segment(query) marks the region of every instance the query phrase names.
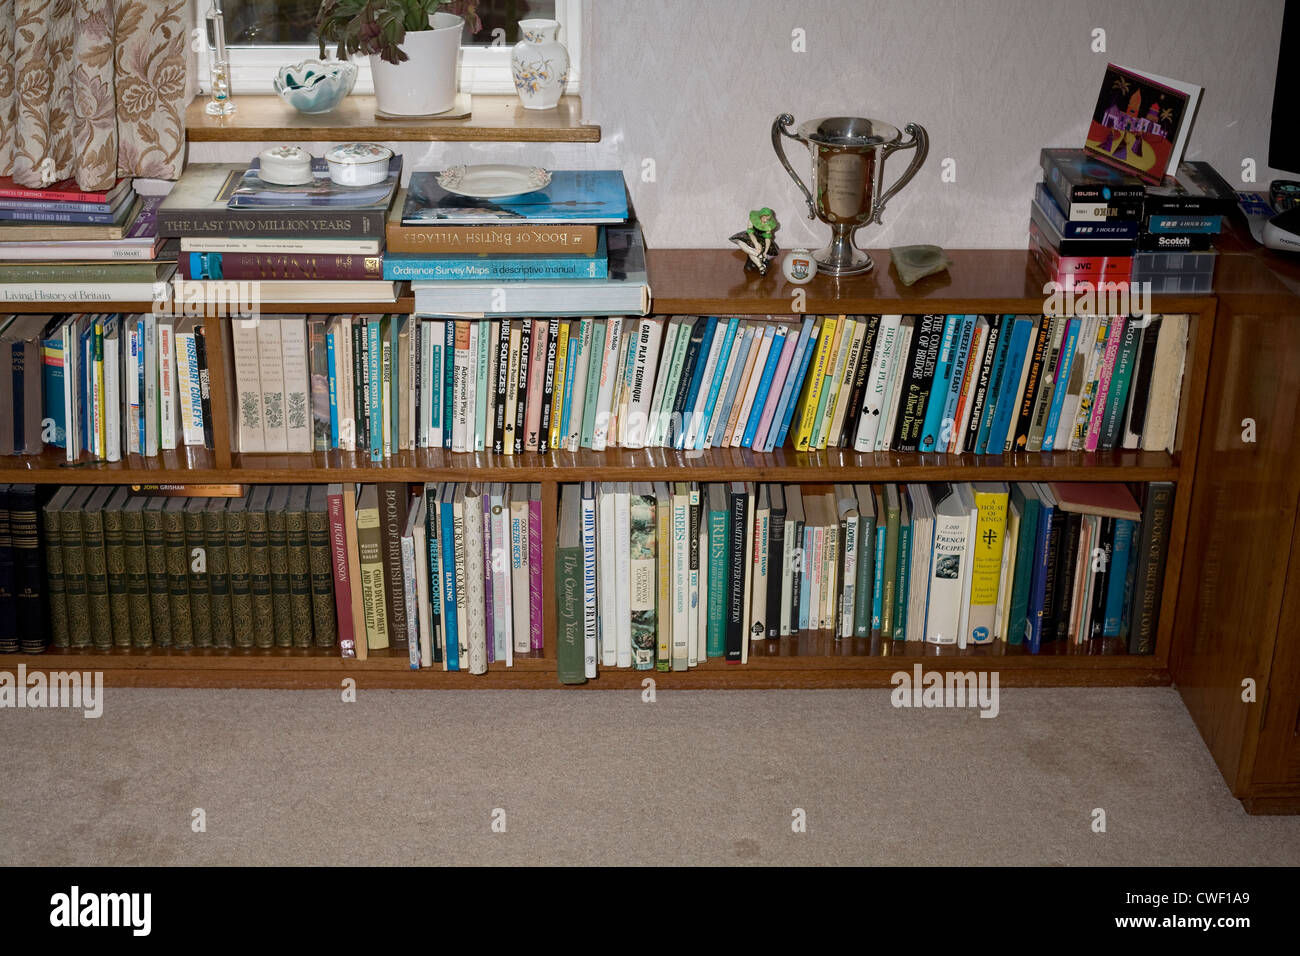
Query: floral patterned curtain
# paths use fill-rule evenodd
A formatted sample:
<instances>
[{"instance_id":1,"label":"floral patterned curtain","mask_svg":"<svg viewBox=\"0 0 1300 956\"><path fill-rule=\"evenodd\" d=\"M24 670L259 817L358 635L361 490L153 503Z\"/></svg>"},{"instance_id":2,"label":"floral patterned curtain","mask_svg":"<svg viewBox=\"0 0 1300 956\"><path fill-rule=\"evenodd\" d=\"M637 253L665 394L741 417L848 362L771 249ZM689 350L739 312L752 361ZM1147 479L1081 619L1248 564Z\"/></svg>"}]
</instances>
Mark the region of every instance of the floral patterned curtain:
<instances>
[{"instance_id":1,"label":"floral patterned curtain","mask_svg":"<svg viewBox=\"0 0 1300 956\"><path fill-rule=\"evenodd\" d=\"M0 175L11 175L18 184L34 188L73 177L83 190L106 189L121 175L177 179L183 163L185 105L192 94L188 80L190 12L188 0L0 0Z\"/></svg>"}]
</instances>

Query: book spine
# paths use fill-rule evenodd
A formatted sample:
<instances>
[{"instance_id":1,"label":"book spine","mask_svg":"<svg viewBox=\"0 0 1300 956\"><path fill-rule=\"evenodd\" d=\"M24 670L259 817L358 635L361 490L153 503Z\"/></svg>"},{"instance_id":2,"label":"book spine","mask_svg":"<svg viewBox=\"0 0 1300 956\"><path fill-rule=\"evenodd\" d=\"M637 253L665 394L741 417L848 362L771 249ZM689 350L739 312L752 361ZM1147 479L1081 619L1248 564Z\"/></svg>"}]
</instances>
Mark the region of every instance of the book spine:
<instances>
[{"instance_id":1,"label":"book spine","mask_svg":"<svg viewBox=\"0 0 1300 956\"><path fill-rule=\"evenodd\" d=\"M444 659L447 670L456 671L460 669L460 647L456 562L454 506L448 495L451 489L445 489L445 493L439 504L439 541L441 549L439 564L442 579L441 583L442 593L441 602L444 642Z\"/></svg>"},{"instance_id":2,"label":"book spine","mask_svg":"<svg viewBox=\"0 0 1300 956\"><path fill-rule=\"evenodd\" d=\"M747 499L743 489L733 485L729 493L729 508L728 525L730 537L728 551L727 625L726 630L725 659L729 662L740 662L742 655L742 645L746 638L744 631L745 612L744 603L747 555L745 550L746 530L748 522Z\"/></svg>"},{"instance_id":3,"label":"book spine","mask_svg":"<svg viewBox=\"0 0 1300 956\"><path fill-rule=\"evenodd\" d=\"M180 510L165 507L162 513L164 542L165 548L172 643L179 648L194 647L194 635L189 592L189 564L185 533L184 516Z\"/></svg>"},{"instance_id":4,"label":"book spine","mask_svg":"<svg viewBox=\"0 0 1300 956\"><path fill-rule=\"evenodd\" d=\"M257 322L259 377L262 391L263 421L265 451L289 451L285 401L285 383L281 332L283 323L278 319L263 316Z\"/></svg>"},{"instance_id":5,"label":"book spine","mask_svg":"<svg viewBox=\"0 0 1300 956\"><path fill-rule=\"evenodd\" d=\"M47 646L46 605L46 586L35 485L15 485L10 488L10 519L13 572L13 593L18 650L23 653L35 654L44 652Z\"/></svg>"},{"instance_id":6,"label":"book spine","mask_svg":"<svg viewBox=\"0 0 1300 956\"><path fill-rule=\"evenodd\" d=\"M590 257L533 259L523 258L482 259L478 258L437 260L420 257L406 257L400 254L388 254L382 260L382 276L383 280L428 282L449 281L552 281L570 279L608 279L608 261Z\"/></svg>"},{"instance_id":7,"label":"book spine","mask_svg":"<svg viewBox=\"0 0 1300 956\"><path fill-rule=\"evenodd\" d=\"M390 223L387 228L387 250L396 253L421 255L504 256L582 256L589 259L597 254L601 226L597 225L548 224L544 226L526 224L450 226L444 227L399 226Z\"/></svg>"},{"instance_id":8,"label":"book spine","mask_svg":"<svg viewBox=\"0 0 1300 956\"><path fill-rule=\"evenodd\" d=\"M292 644L296 647L308 647L312 646L313 620L313 606L311 565L308 537L305 494L295 488L291 493L290 505L285 515L286 528L290 615L292 630Z\"/></svg>"},{"instance_id":9,"label":"book spine","mask_svg":"<svg viewBox=\"0 0 1300 956\"><path fill-rule=\"evenodd\" d=\"M123 514L123 546L125 554L126 586L132 645L138 648L146 648L153 645L153 627L151 619L149 574L146 550L143 510L128 508Z\"/></svg>"},{"instance_id":10,"label":"book spine","mask_svg":"<svg viewBox=\"0 0 1300 956\"><path fill-rule=\"evenodd\" d=\"M202 513L208 580L211 621L210 631L213 645L222 648L230 648L233 644L233 625L228 552L225 524L225 510L208 507Z\"/></svg>"},{"instance_id":11,"label":"book spine","mask_svg":"<svg viewBox=\"0 0 1300 956\"><path fill-rule=\"evenodd\" d=\"M310 280L345 281L381 280L386 277L382 255L286 253L189 252L178 256L178 270L184 279L242 281L273 280L305 281Z\"/></svg>"},{"instance_id":12,"label":"book spine","mask_svg":"<svg viewBox=\"0 0 1300 956\"><path fill-rule=\"evenodd\" d=\"M353 626L353 611L351 603L351 585L348 552L351 545L347 538L343 511L344 503L342 489L332 485L327 498L331 568L339 645L341 656L347 658L355 657L357 636Z\"/></svg>"},{"instance_id":13,"label":"book spine","mask_svg":"<svg viewBox=\"0 0 1300 956\"><path fill-rule=\"evenodd\" d=\"M280 320L284 390L284 417L287 451L308 453L313 451L314 443L311 404L312 393L308 363L306 320L300 317L287 317Z\"/></svg>"},{"instance_id":14,"label":"book spine","mask_svg":"<svg viewBox=\"0 0 1300 956\"><path fill-rule=\"evenodd\" d=\"M528 527L530 619L530 636L529 645L532 651L539 652L543 650L543 631L542 538L542 523L540 489L530 496L528 505L529 515Z\"/></svg>"},{"instance_id":15,"label":"book spine","mask_svg":"<svg viewBox=\"0 0 1300 956\"><path fill-rule=\"evenodd\" d=\"M584 488L581 501L581 528L583 591L583 653L584 677L589 680L597 676L598 631L597 606L597 552L596 513L594 491L588 483Z\"/></svg>"},{"instance_id":16,"label":"book spine","mask_svg":"<svg viewBox=\"0 0 1300 956\"><path fill-rule=\"evenodd\" d=\"M384 566L388 638L390 646L399 651L406 651L409 646L406 622L405 589L403 578L401 552L401 540L407 517L406 485L399 483L389 483L378 486L383 568Z\"/></svg>"},{"instance_id":17,"label":"book spine","mask_svg":"<svg viewBox=\"0 0 1300 956\"><path fill-rule=\"evenodd\" d=\"M533 320L530 344L530 355L526 399L526 407L523 451L538 451L541 443L540 436L541 419L547 358L549 327L548 320Z\"/></svg>"},{"instance_id":18,"label":"book spine","mask_svg":"<svg viewBox=\"0 0 1300 956\"><path fill-rule=\"evenodd\" d=\"M338 209L320 210L315 209L270 211L217 209L201 211L160 207L156 216L157 235L166 238L181 237L206 240L210 237L235 237L250 236L262 238L311 236L317 238L375 239L384 237L386 212Z\"/></svg>"},{"instance_id":19,"label":"book spine","mask_svg":"<svg viewBox=\"0 0 1300 956\"><path fill-rule=\"evenodd\" d=\"M210 564L211 557L208 553L203 511L187 506L182 516L186 545L187 582L189 595L192 638L194 647L211 647L213 643L213 621L210 582L211 569ZM105 511L106 530L110 512Z\"/></svg>"},{"instance_id":20,"label":"book spine","mask_svg":"<svg viewBox=\"0 0 1300 956\"><path fill-rule=\"evenodd\" d=\"M176 414L178 406L177 399L175 339L174 326L169 322L159 321L157 329L158 349L158 381L159 447L163 449L174 449L176 445Z\"/></svg>"},{"instance_id":21,"label":"book spine","mask_svg":"<svg viewBox=\"0 0 1300 956\"><path fill-rule=\"evenodd\" d=\"M631 663L635 670L653 670L655 662L656 623L656 521L654 496L633 493L629 502L629 535L630 539L629 568L630 587L628 601L630 615Z\"/></svg>"},{"instance_id":22,"label":"book spine","mask_svg":"<svg viewBox=\"0 0 1300 956\"><path fill-rule=\"evenodd\" d=\"M168 647L173 645L167 553L161 508L148 507L144 512L142 522L149 585L150 615L154 646Z\"/></svg>"},{"instance_id":23,"label":"book spine","mask_svg":"<svg viewBox=\"0 0 1300 956\"><path fill-rule=\"evenodd\" d=\"M262 648L269 648L277 645L275 601L273 593L269 517L263 498L260 508L255 498L247 513L247 543L250 591L252 612L247 625L252 634L253 645ZM237 619L236 626L237 640L239 633L239 624Z\"/></svg>"},{"instance_id":24,"label":"book spine","mask_svg":"<svg viewBox=\"0 0 1300 956\"><path fill-rule=\"evenodd\" d=\"M656 530L657 611L656 622L656 646L655 667L656 671L668 671L671 665L672 619L670 608L672 598L671 583L672 562L671 557L672 512L670 495L657 494L655 514Z\"/></svg>"},{"instance_id":25,"label":"book spine","mask_svg":"<svg viewBox=\"0 0 1300 956\"><path fill-rule=\"evenodd\" d=\"M1088 423L1084 449L1089 452L1096 452L1102 428L1107 398L1124 328L1126 324L1124 316L1115 316L1109 323L1105 348L1099 372Z\"/></svg>"},{"instance_id":26,"label":"book spine","mask_svg":"<svg viewBox=\"0 0 1300 956\"><path fill-rule=\"evenodd\" d=\"M274 630L274 642L276 647L290 647L294 645L294 634L288 554L288 531L284 500L273 493L266 510L267 530L267 547Z\"/></svg>"},{"instance_id":27,"label":"book spine","mask_svg":"<svg viewBox=\"0 0 1300 956\"><path fill-rule=\"evenodd\" d=\"M379 507L367 507L363 502L357 509L357 531L363 605L367 647L371 650L381 650L389 647L388 621L380 512Z\"/></svg>"},{"instance_id":28,"label":"book spine","mask_svg":"<svg viewBox=\"0 0 1300 956\"><path fill-rule=\"evenodd\" d=\"M1154 654L1158 627L1165 564L1170 534L1169 527L1173 509L1174 485L1167 482L1154 482L1147 485L1145 502L1140 526L1137 535L1137 550L1129 559L1136 562L1134 580L1129 609L1129 649L1132 654Z\"/></svg>"}]
</instances>

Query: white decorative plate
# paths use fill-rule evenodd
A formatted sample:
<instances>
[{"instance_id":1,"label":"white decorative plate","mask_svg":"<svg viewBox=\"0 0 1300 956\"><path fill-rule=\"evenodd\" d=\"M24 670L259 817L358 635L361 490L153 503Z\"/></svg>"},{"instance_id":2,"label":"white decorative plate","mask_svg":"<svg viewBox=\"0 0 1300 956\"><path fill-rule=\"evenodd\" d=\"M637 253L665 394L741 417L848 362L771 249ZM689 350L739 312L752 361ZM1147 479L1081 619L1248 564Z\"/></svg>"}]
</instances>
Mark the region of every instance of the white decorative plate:
<instances>
[{"instance_id":1,"label":"white decorative plate","mask_svg":"<svg viewBox=\"0 0 1300 956\"><path fill-rule=\"evenodd\" d=\"M524 194L545 188L551 181L551 172L543 168L503 164L479 164L475 165L460 165L449 168L436 175L437 181L442 188L451 193L472 198L497 199Z\"/></svg>"}]
</instances>

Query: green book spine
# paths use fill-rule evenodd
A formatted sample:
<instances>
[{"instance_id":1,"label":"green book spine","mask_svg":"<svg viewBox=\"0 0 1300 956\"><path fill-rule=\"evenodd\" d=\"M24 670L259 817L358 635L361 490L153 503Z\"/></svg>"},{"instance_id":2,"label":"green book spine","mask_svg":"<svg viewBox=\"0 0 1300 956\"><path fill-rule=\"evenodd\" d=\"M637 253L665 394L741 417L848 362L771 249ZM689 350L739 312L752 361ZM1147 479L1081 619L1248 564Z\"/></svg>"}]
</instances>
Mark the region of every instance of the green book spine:
<instances>
[{"instance_id":1,"label":"green book spine","mask_svg":"<svg viewBox=\"0 0 1300 956\"><path fill-rule=\"evenodd\" d=\"M253 647L255 643L253 621L253 602L250 567L251 552L248 531L248 499L236 499L228 504L225 516L226 549L229 578L232 638L236 647Z\"/></svg>"},{"instance_id":2,"label":"green book spine","mask_svg":"<svg viewBox=\"0 0 1300 956\"><path fill-rule=\"evenodd\" d=\"M292 644L297 647L310 647L312 643L312 587L310 561L308 546L306 486L296 486L291 491L288 509L285 515L288 556L289 589L292 635Z\"/></svg>"},{"instance_id":3,"label":"green book spine","mask_svg":"<svg viewBox=\"0 0 1300 956\"><path fill-rule=\"evenodd\" d=\"M211 615L211 636L214 647L228 648L233 645L233 629L230 587L229 560L225 526L225 499L213 498L203 510L203 525L207 562Z\"/></svg>"},{"instance_id":4,"label":"green book spine","mask_svg":"<svg viewBox=\"0 0 1300 956\"><path fill-rule=\"evenodd\" d=\"M85 558L84 543L82 538L80 509L85 503L84 490L71 496L60 513L60 531L68 624L69 643L62 646L83 647L92 645L85 573Z\"/></svg>"},{"instance_id":5,"label":"green book spine","mask_svg":"<svg viewBox=\"0 0 1300 956\"><path fill-rule=\"evenodd\" d=\"M186 543L186 554L193 647L213 647L212 610L210 587L210 572L204 519L207 503L205 499L197 498L187 500L183 515Z\"/></svg>"},{"instance_id":6,"label":"green book spine","mask_svg":"<svg viewBox=\"0 0 1300 956\"><path fill-rule=\"evenodd\" d=\"M98 493L91 499L82 515L82 533L85 558L86 598L89 608L94 610L90 615L90 627L93 644L98 648L111 648L113 644L113 624L111 614L103 614L103 609L109 606L108 584L103 526L103 515L95 501L101 497Z\"/></svg>"},{"instance_id":7,"label":"green book spine","mask_svg":"<svg viewBox=\"0 0 1300 956\"><path fill-rule=\"evenodd\" d=\"M247 515L247 535L249 558L250 590L252 598L252 615L254 642L257 647L269 648L276 645L274 604L272 592L267 505L265 493L268 489L264 486L255 492Z\"/></svg>"},{"instance_id":8,"label":"green book spine","mask_svg":"<svg viewBox=\"0 0 1300 956\"><path fill-rule=\"evenodd\" d=\"M894 640L906 640L906 631L909 589L912 528L910 524L900 526L897 577L895 592Z\"/></svg>"},{"instance_id":9,"label":"green book spine","mask_svg":"<svg viewBox=\"0 0 1300 956\"><path fill-rule=\"evenodd\" d=\"M168 647L173 645L170 608L168 575L162 511L163 499L151 499L144 508L143 525L151 611L151 619L154 645L160 647Z\"/></svg>"},{"instance_id":10,"label":"green book spine","mask_svg":"<svg viewBox=\"0 0 1300 956\"><path fill-rule=\"evenodd\" d=\"M859 519L859 554L856 572L854 616L854 633L856 637L869 638L871 634L871 627L873 596L876 530L875 517L863 515Z\"/></svg>"},{"instance_id":11,"label":"green book spine","mask_svg":"<svg viewBox=\"0 0 1300 956\"><path fill-rule=\"evenodd\" d=\"M69 637L64 566L62 549L61 518L56 501L50 501L42 511L46 545L46 586L49 597L49 610L52 642L55 647L69 647ZM68 494L67 490L60 490L60 498Z\"/></svg>"},{"instance_id":12,"label":"green book spine","mask_svg":"<svg viewBox=\"0 0 1300 956\"><path fill-rule=\"evenodd\" d=\"M285 508L287 503L283 489L277 486L272 492L266 513L267 531L267 549L275 647L289 647L293 645L292 626L292 613L290 603L290 579L288 565L288 545Z\"/></svg>"},{"instance_id":13,"label":"green book spine","mask_svg":"<svg viewBox=\"0 0 1300 956\"><path fill-rule=\"evenodd\" d=\"M886 548L883 565L881 616L881 634L885 640L892 638L898 578L900 512L896 497L891 501L887 492L886 529Z\"/></svg>"},{"instance_id":14,"label":"green book spine","mask_svg":"<svg viewBox=\"0 0 1300 956\"><path fill-rule=\"evenodd\" d=\"M309 497L309 509L307 513L307 532L312 599L313 641L316 647L331 648L335 646L337 639L336 607L334 595L333 569L331 563L331 542L326 490L323 486L312 486Z\"/></svg>"},{"instance_id":15,"label":"green book spine","mask_svg":"<svg viewBox=\"0 0 1300 956\"><path fill-rule=\"evenodd\" d=\"M150 588L144 529L143 497L129 500L123 512L123 544L126 562L126 587L132 646L146 648L153 645L150 600Z\"/></svg>"},{"instance_id":16,"label":"green book spine","mask_svg":"<svg viewBox=\"0 0 1300 956\"><path fill-rule=\"evenodd\" d=\"M597 320L593 324L593 332L580 437L580 445L584 448L591 448L597 411L600 374L603 361L606 326L604 321Z\"/></svg>"},{"instance_id":17,"label":"green book spine","mask_svg":"<svg viewBox=\"0 0 1300 956\"><path fill-rule=\"evenodd\" d=\"M194 646L194 634L192 622L189 589L189 565L183 509L185 499L173 498L168 500L163 509L163 533L165 548L169 601L173 644L178 648L189 648Z\"/></svg>"},{"instance_id":18,"label":"green book spine","mask_svg":"<svg viewBox=\"0 0 1300 956\"><path fill-rule=\"evenodd\" d=\"M1008 644L1021 644L1024 640L1032 573L1034 553L1037 537L1037 527L1041 509L1039 500L1018 498L1022 513L1016 546L1011 599L1006 639ZM1013 494L1019 495L1019 490L1013 490Z\"/></svg>"},{"instance_id":19,"label":"green book spine","mask_svg":"<svg viewBox=\"0 0 1300 956\"><path fill-rule=\"evenodd\" d=\"M655 662L657 579L655 500L653 494L631 494L629 498L629 519L630 545L629 564L631 591L628 598L631 617L631 637L633 664L635 670L653 670Z\"/></svg>"},{"instance_id":20,"label":"green book spine","mask_svg":"<svg viewBox=\"0 0 1300 956\"><path fill-rule=\"evenodd\" d=\"M586 681L584 669L583 572L582 548L559 548L556 553L557 643L558 674L561 683L580 684Z\"/></svg>"},{"instance_id":21,"label":"green book spine","mask_svg":"<svg viewBox=\"0 0 1300 956\"><path fill-rule=\"evenodd\" d=\"M725 506L725 495L722 499L724 506L723 510L710 510L708 514L708 596L706 650L708 658L724 657L726 653L727 603L729 558L729 511Z\"/></svg>"},{"instance_id":22,"label":"green book spine","mask_svg":"<svg viewBox=\"0 0 1300 956\"><path fill-rule=\"evenodd\" d=\"M129 648L132 644L132 631L127 590L127 576L123 513L126 496L124 492L115 493L103 513L103 527L107 583L109 594L109 611L111 616L114 646Z\"/></svg>"}]
</instances>

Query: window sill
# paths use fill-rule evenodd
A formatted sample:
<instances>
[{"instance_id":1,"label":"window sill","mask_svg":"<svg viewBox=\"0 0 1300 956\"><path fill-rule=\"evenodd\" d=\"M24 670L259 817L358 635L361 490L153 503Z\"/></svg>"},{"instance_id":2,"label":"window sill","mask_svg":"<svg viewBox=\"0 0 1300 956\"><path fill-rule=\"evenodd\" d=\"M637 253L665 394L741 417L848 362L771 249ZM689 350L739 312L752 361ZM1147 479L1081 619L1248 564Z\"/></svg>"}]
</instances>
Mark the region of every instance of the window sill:
<instances>
[{"instance_id":1,"label":"window sill","mask_svg":"<svg viewBox=\"0 0 1300 956\"><path fill-rule=\"evenodd\" d=\"M375 118L375 97L353 94L331 113L308 116L297 112L275 95L236 96L237 111L229 117L214 117L205 113L206 98L196 98L186 110L186 135L191 142L381 141L600 142L601 127L581 124L581 97L564 95L556 109L543 111L524 109L515 95L473 94L471 117L453 120L388 120Z\"/></svg>"}]
</instances>

